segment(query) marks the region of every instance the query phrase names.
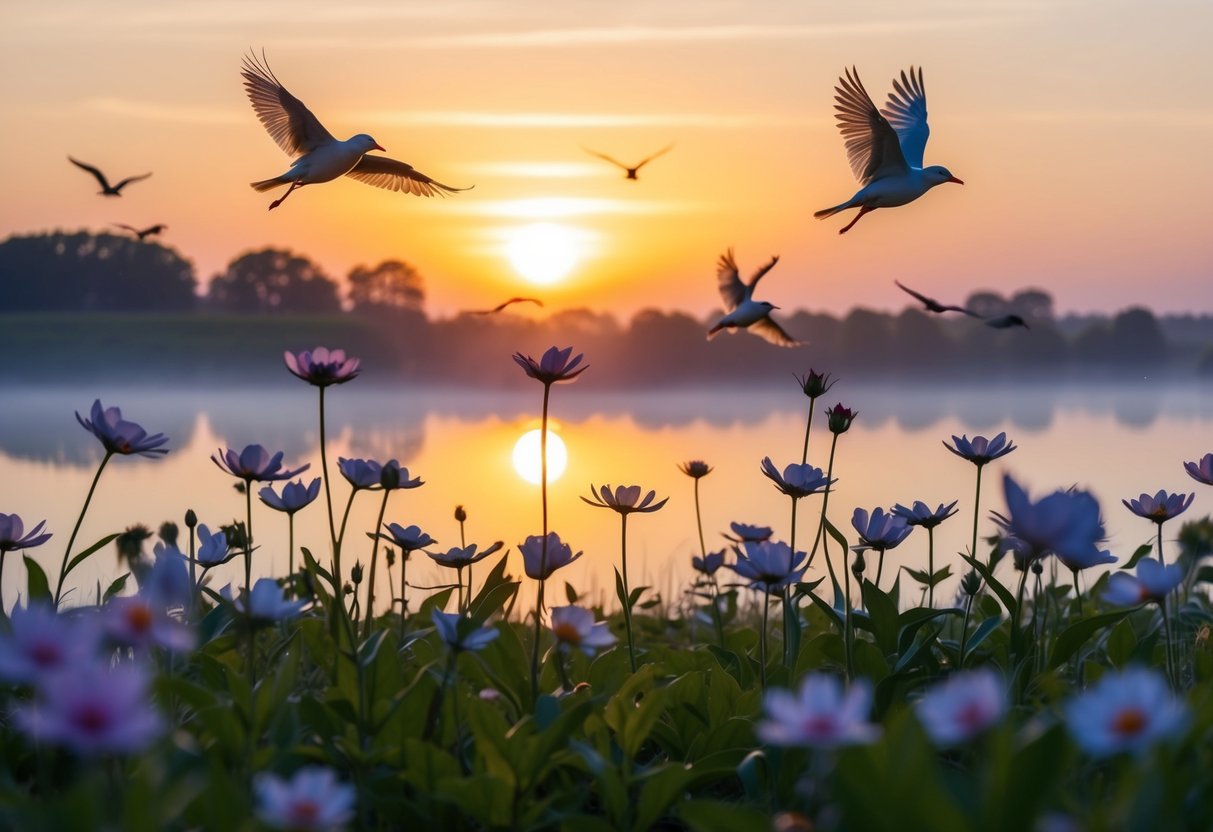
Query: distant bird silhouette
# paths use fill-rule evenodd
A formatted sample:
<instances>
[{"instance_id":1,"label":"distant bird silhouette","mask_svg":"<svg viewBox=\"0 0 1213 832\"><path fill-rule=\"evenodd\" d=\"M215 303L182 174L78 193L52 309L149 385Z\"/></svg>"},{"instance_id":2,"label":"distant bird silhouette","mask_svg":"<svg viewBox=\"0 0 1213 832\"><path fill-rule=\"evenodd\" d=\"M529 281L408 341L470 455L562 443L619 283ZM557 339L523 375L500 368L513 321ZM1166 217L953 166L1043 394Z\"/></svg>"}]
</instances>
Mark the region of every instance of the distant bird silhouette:
<instances>
[{"instance_id":1,"label":"distant bird silhouette","mask_svg":"<svg viewBox=\"0 0 1213 832\"><path fill-rule=\"evenodd\" d=\"M125 230L135 235L141 242L147 237L161 234L167 229L167 225L163 224L158 224L142 229L138 229L132 226L121 223L113 223L114 226Z\"/></svg>"},{"instance_id":2,"label":"distant bird silhouette","mask_svg":"<svg viewBox=\"0 0 1213 832\"><path fill-rule=\"evenodd\" d=\"M706 337L710 340L722 330L747 329L771 343L783 347L797 347L802 343L793 338L768 316L777 307L767 301L753 301L753 291L760 279L775 266L780 258L776 255L764 266L754 273L748 284L741 281L731 248L719 260L717 268L718 287L727 312L708 332Z\"/></svg>"},{"instance_id":3,"label":"distant bird silhouette","mask_svg":"<svg viewBox=\"0 0 1213 832\"><path fill-rule=\"evenodd\" d=\"M988 326L999 329L1006 329L1016 327L1030 328L1024 318L1017 314L1006 314L999 316L994 316L984 319L984 323Z\"/></svg>"},{"instance_id":4,"label":"distant bird silhouette","mask_svg":"<svg viewBox=\"0 0 1213 832\"><path fill-rule=\"evenodd\" d=\"M269 209L276 208L296 189L305 185L330 181L344 175L376 187L423 196L441 195L467 190L442 184L416 170L409 164L389 158L364 155L373 150L385 150L370 135L358 134L344 141L337 140L301 101L288 92L275 77L264 59L251 55L245 58L242 73L247 94L259 119L274 140L293 160L290 169L280 176L252 183L253 189L262 192L284 185L290 186L285 194L271 203Z\"/></svg>"},{"instance_id":5,"label":"distant bird silhouette","mask_svg":"<svg viewBox=\"0 0 1213 832\"><path fill-rule=\"evenodd\" d=\"M942 313L950 311L959 312L974 317L981 317L965 307L950 305L945 305L908 287L896 280L893 282L901 289L922 303L926 310L935 313Z\"/></svg>"},{"instance_id":6,"label":"distant bird silhouette","mask_svg":"<svg viewBox=\"0 0 1213 832\"><path fill-rule=\"evenodd\" d=\"M865 214L876 209L900 206L915 200L937 185L949 182L965 184L942 166L923 167L923 156L929 133L922 70L911 67L908 77L905 71L893 81L894 91L890 94L883 111L877 110L854 68L846 71L836 87L835 106L838 126L845 141L849 161L854 174L863 187L849 200L833 207L818 211L813 215L821 220L856 206L860 212L838 233L845 233Z\"/></svg>"},{"instance_id":7,"label":"distant bird silhouette","mask_svg":"<svg viewBox=\"0 0 1213 832\"><path fill-rule=\"evenodd\" d=\"M543 307L543 303L539 299L528 297L514 297L490 309L470 311L470 314L479 315L485 315L499 313L512 304L528 302Z\"/></svg>"},{"instance_id":8,"label":"distant bird silhouette","mask_svg":"<svg viewBox=\"0 0 1213 832\"><path fill-rule=\"evenodd\" d=\"M638 180L637 174L639 170L648 163L670 151L675 145L671 144L646 158L634 166L629 166L606 154L582 146L583 150L590 154L613 164L620 168L626 172L626 179L631 180Z\"/></svg>"},{"instance_id":9,"label":"distant bird silhouette","mask_svg":"<svg viewBox=\"0 0 1213 832\"><path fill-rule=\"evenodd\" d=\"M68 156L69 161L78 167L90 173L97 181L102 189L98 194L106 196L121 196L122 189L131 183L143 180L151 176L150 172L146 174L126 178L111 186L108 180L100 170L95 167Z\"/></svg>"}]
</instances>

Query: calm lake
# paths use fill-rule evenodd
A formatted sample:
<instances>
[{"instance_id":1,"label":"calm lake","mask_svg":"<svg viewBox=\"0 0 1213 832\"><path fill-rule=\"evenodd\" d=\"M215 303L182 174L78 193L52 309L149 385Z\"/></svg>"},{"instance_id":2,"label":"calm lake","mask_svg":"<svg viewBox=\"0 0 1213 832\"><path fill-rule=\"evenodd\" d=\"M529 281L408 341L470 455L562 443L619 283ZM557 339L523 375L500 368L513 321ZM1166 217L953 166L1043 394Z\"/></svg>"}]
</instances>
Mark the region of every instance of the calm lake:
<instances>
[{"instance_id":1,"label":"calm lake","mask_svg":"<svg viewBox=\"0 0 1213 832\"><path fill-rule=\"evenodd\" d=\"M941 447L949 435L1006 432L1020 449L988 466L983 481L982 532L989 530L988 509L1003 509L1001 474L1010 471L1035 495L1074 484L1093 490L1103 506L1112 551L1123 559L1153 535L1153 524L1131 514L1119 500L1160 489L1198 492L1186 519L1213 512L1213 491L1189 479L1181 464L1213 450L1213 387L1140 379L1122 384L992 387L839 383L818 407L839 401L860 411L853 427L839 442L830 517L850 537L853 508L958 500L959 513L936 530L937 564L954 562L971 535L975 467ZM784 388L756 390L690 390L634 394L595 391L588 378L552 390L553 429L567 447L567 468L550 486L550 526L586 556L557 575L597 601L613 596L612 566L619 561L619 519L614 513L582 503L592 484L638 484L671 499L657 514L634 515L628 525L631 580L675 598L691 577L690 557L698 552L692 481L677 469L680 462L702 458L716 469L700 483L708 550L721 547L730 520L772 526L781 540L788 536L790 503L759 471L760 460L768 454L779 467L800 460L808 402L793 380ZM105 470L76 549L133 524L180 523L189 507L211 528L244 516L244 498L208 457L218 449L256 443L284 452L287 465L312 464L305 481L320 473L315 389L295 383L258 388L13 388L5 390L0 417L0 512L21 514L28 527L44 518L54 538L33 552L55 582L62 552L101 455L100 444L76 423L73 410L86 416L94 398L121 407L125 417L171 437L164 459L115 458ZM329 391L330 464L338 457L398 458L424 486L392 494L385 521L419 525L445 548L460 543L454 507L466 506L468 542L505 541L513 573L522 573L516 544L542 528L538 486L521 477L513 454L520 437L538 427L541 386L524 393L461 392L378 387L362 380ZM254 577L287 571L287 519L254 500ZM344 562L367 561L380 496L363 493L354 502ZM296 540L328 561L323 496L296 518ZM112 546L78 569L71 582L87 598L119 573ZM897 565L926 566L926 536L919 530L888 557L885 584ZM418 553L410 563L409 581L421 585L445 583L451 576ZM7 608L25 591L20 557L10 553L2 591ZM812 544L821 498L801 501L798 548ZM809 462L825 468L830 438L820 411L814 422ZM239 559L214 571L213 586L243 579ZM334 470L334 504L339 513L350 491ZM384 598L388 578L381 562L378 592ZM955 578L941 592L946 600L954 590Z\"/></svg>"}]
</instances>

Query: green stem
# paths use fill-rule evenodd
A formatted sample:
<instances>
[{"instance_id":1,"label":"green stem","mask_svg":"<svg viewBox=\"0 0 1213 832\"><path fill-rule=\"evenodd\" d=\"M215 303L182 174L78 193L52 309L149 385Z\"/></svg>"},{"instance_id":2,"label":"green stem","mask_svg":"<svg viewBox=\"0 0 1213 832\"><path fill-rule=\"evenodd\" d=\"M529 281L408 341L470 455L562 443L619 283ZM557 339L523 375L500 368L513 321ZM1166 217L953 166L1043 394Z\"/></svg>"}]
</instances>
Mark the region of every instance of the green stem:
<instances>
[{"instance_id":1,"label":"green stem","mask_svg":"<svg viewBox=\"0 0 1213 832\"><path fill-rule=\"evenodd\" d=\"M770 599L768 590L765 587L762 591L763 608L763 623L760 635L760 671L761 689L765 694L766 688L767 645Z\"/></svg>"},{"instance_id":2,"label":"green stem","mask_svg":"<svg viewBox=\"0 0 1213 832\"><path fill-rule=\"evenodd\" d=\"M929 608L934 608L934 603L933 599L934 595L934 578L935 574L934 565L933 526L927 526L928 538L928 575L929 579L928 588L928 599L927 603Z\"/></svg>"},{"instance_id":3,"label":"green stem","mask_svg":"<svg viewBox=\"0 0 1213 832\"><path fill-rule=\"evenodd\" d=\"M54 604L57 610L62 596L62 589L67 574L71 551L102 473L108 462L113 455L112 451L107 450L94 476L81 511L68 541L63 558L54 599Z\"/></svg>"},{"instance_id":4,"label":"green stem","mask_svg":"<svg viewBox=\"0 0 1213 832\"><path fill-rule=\"evenodd\" d=\"M191 526L188 527L189 539L189 563L191 592L190 615L191 619L193 613L197 607L200 599L200 594L197 579L196 541L195 528ZM0 581L0 587L2 587L2 581ZM0 605L0 611L2 611L2 605Z\"/></svg>"},{"instance_id":5,"label":"green stem","mask_svg":"<svg viewBox=\"0 0 1213 832\"><path fill-rule=\"evenodd\" d=\"M253 545L253 538L251 504L251 481L245 480L246 509L246 543L244 555L245 565L245 573L246 605L250 602L249 597L251 593L251 556Z\"/></svg>"},{"instance_id":6,"label":"green stem","mask_svg":"<svg viewBox=\"0 0 1213 832\"><path fill-rule=\"evenodd\" d=\"M551 385L545 382L542 406L540 446L541 456L541 485L542 531L541 554L539 575L546 574L546 565L548 542L547 463L547 428ZM541 578L540 581L535 614L535 635L532 654L531 675L533 697L537 699L539 692L539 663L543 600L545 579Z\"/></svg>"},{"instance_id":7,"label":"green stem","mask_svg":"<svg viewBox=\"0 0 1213 832\"><path fill-rule=\"evenodd\" d=\"M294 519L294 511L288 514L288 563L289 575L293 576L295 572Z\"/></svg>"},{"instance_id":8,"label":"green stem","mask_svg":"<svg viewBox=\"0 0 1213 832\"><path fill-rule=\"evenodd\" d=\"M1172 656L1172 639L1170 623L1166 608L1165 599L1157 601L1159 607L1164 630L1165 652L1167 676L1173 690L1177 690L1179 685L1176 669Z\"/></svg>"},{"instance_id":9,"label":"green stem","mask_svg":"<svg viewBox=\"0 0 1213 832\"><path fill-rule=\"evenodd\" d=\"M343 515L339 532L335 538L333 553L333 575L337 588L337 594L339 599L343 598L344 579L342 574L341 557L342 544L346 527L354 499L357 493L357 488L350 493ZM380 527L376 527L377 534Z\"/></svg>"},{"instance_id":10,"label":"green stem","mask_svg":"<svg viewBox=\"0 0 1213 832\"><path fill-rule=\"evenodd\" d=\"M957 669L964 669L968 636L968 628L974 596L967 594L965 605L960 643Z\"/></svg>"},{"instance_id":11,"label":"green stem","mask_svg":"<svg viewBox=\"0 0 1213 832\"><path fill-rule=\"evenodd\" d=\"M978 462L977 467L976 490L974 508L972 539L970 554L973 558L978 558L976 546L977 544L980 504L981 484L983 464Z\"/></svg>"},{"instance_id":12,"label":"green stem","mask_svg":"<svg viewBox=\"0 0 1213 832\"><path fill-rule=\"evenodd\" d=\"M823 500L823 505L820 519L813 546L806 565L806 569L812 566L819 544L824 541L825 526L829 497L832 492L832 485L827 484ZM827 470L827 483L832 480L832 473L834 466L837 443L839 434L833 434ZM847 570L848 566L845 561L846 555L844 550L843 555L843 569Z\"/></svg>"},{"instance_id":13,"label":"green stem","mask_svg":"<svg viewBox=\"0 0 1213 832\"><path fill-rule=\"evenodd\" d=\"M1083 615L1083 602L1081 589L1079 583L1079 570L1073 567L1072 571L1074 592L1077 605L1077 611L1080 619Z\"/></svg>"},{"instance_id":14,"label":"green stem","mask_svg":"<svg viewBox=\"0 0 1213 832\"><path fill-rule=\"evenodd\" d=\"M539 693L539 660L542 629L542 613L544 602L545 579L540 579L534 616L535 622L532 657L531 676L533 698L537 700Z\"/></svg>"},{"instance_id":15,"label":"green stem","mask_svg":"<svg viewBox=\"0 0 1213 832\"><path fill-rule=\"evenodd\" d=\"M320 448L322 476L326 500L328 522L330 529L330 536L334 552L334 562L338 561L337 549L338 545L333 508L329 472L327 461L326 437L325 394L326 386L319 386L319 416Z\"/></svg>"},{"instance_id":16,"label":"green stem","mask_svg":"<svg viewBox=\"0 0 1213 832\"><path fill-rule=\"evenodd\" d=\"M810 432L813 418L815 399L811 398L804 439L802 455L802 465L807 463L807 457L809 446Z\"/></svg>"},{"instance_id":17,"label":"green stem","mask_svg":"<svg viewBox=\"0 0 1213 832\"><path fill-rule=\"evenodd\" d=\"M791 668L790 643L790 630L791 626L790 615L792 611L791 597L786 586L781 594L784 601L782 619L783 629L783 664L789 669ZM792 504L790 530L790 543L792 562L797 558L795 546L796 540L798 497L791 497Z\"/></svg>"},{"instance_id":18,"label":"green stem","mask_svg":"<svg viewBox=\"0 0 1213 832\"><path fill-rule=\"evenodd\" d=\"M623 512L621 516L621 541L622 579L624 590L623 607L624 605L625 626L628 642L630 663L633 674L637 671L632 624L630 587L628 579L626 548L627 513Z\"/></svg>"},{"instance_id":19,"label":"green stem","mask_svg":"<svg viewBox=\"0 0 1213 832\"><path fill-rule=\"evenodd\" d=\"M462 575L464 567L460 566L457 569L457 611L461 614L467 613L464 605L464 596L463 591L464 587Z\"/></svg>"},{"instance_id":20,"label":"green stem","mask_svg":"<svg viewBox=\"0 0 1213 832\"><path fill-rule=\"evenodd\" d=\"M366 616L364 621L363 638L369 638L373 618L374 604L374 593L376 582L377 560L380 543L378 531L381 528L391 490L384 488L383 497L375 526L368 584Z\"/></svg>"},{"instance_id":21,"label":"green stem","mask_svg":"<svg viewBox=\"0 0 1213 832\"><path fill-rule=\"evenodd\" d=\"M879 551L878 564L878 569L875 582L875 587L879 590L883 569L883 565L885 558L885 549L880 547Z\"/></svg>"},{"instance_id":22,"label":"green stem","mask_svg":"<svg viewBox=\"0 0 1213 832\"><path fill-rule=\"evenodd\" d=\"M701 557L706 558L706 547L704 538L700 507L700 490L699 488L700 478L694 478L694 495L698 534L701 547Z\"/></svg>"},{"instance_id":23,"label":"green stem","mask_svg":"<svg viewBox=\"0 0 1213 832\"><path fill-rule=\"evenodd\" d=\"M1166 565L1163 553L1162 522L1156 523L1157 527L1157 545L1158 557L1160 564L1164 566Z\"/></svg>"}]
</instances>

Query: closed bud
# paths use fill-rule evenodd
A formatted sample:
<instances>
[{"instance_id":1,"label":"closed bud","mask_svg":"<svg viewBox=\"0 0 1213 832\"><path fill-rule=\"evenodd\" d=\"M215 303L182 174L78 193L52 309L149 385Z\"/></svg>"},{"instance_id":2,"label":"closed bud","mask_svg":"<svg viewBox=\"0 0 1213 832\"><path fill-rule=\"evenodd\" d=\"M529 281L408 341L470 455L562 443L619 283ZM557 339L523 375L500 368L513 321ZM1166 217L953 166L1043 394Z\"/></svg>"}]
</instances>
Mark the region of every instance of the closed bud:
<instances>
[{"instance_id":1,"label":"closed bud","mask_svg":"<svg viewBox=\"0 0 1213 832\"><path fill-rule=\"evenodd\" d=\"M395 565L396 555L396 551L389 547L385 549L386 557L386 561L389 569Z\"/></svg>"},{"instance_id":2,"label":"closed bud","mask_svg":"<svg viewBox=\"0 0 1213 832\"><path fill-rule=\"evenodd\" d=\"M185 512L184 521L186 527L192 530L197 526L197 516L193 509L189 509Z\"/></svg>"},{"instance_id":3,"label":"closed bud","mask_svg":"<svg viewBox=\"0 0 1213 832\"><path fill-rule=\"evenodd\" d=\"M982 579L975 569L970 569L963 577L961 583L962 592L969 596L974 596L980 591L982 584Z\"/></svg>"},{"instance_id":4,"label":"closed bud","mask_svg":"<svg viewBox=\"0 0 1213 832\"><path fill-rule=\"evenodd\" d=\"M360 585L363 579L364 571L361 562L356 562L351 571L351 579L354 585L356 586Z\"/></svg>"},{"instance_id":5,"label":"closed bud","mask_svg":"<svg viewBox=\"0 0 1213 832\"><path fill-rule=\"evenodd\" d=\"M854 419L857 415L857 412L845 407L841 403L837 403L833 408L828 408L826 412L829 430L836 435L844 433L849 429Z\"/></svg>"},{"instance_id":6,"label":"closed bud","mask_svg":"<svg viewBox=\"0 0 1213 832\"><path fill-rule=\"evenodd\" d=\"M819 373L811 368L807 375L803 376L796 376L805 395L811 399L815 399L825 394L833 386L834 382L830 378L830 373Z\"/></svg>"},{"instance_id":7,"label":"closed bud","mask_svg":"<svg viewBox=\"0 0 1213 832\"><path fill-rule=\"evenodd\" d=\"M866 567L866 562L862 551L856 551L854 557L852 568L852 572L856 579L861 579Z\"/></svg>"},{"instance_id":8,"label":"closed bud","mask_svg":"<svg viewBox=\"0 0 1213 832\"><path fill-rule=\"evenodd\" d=\"M462 505L457 505L454 511L454 517L458 523L464 523L467 519L467 513Z\"/></svg>"}]
</instances>

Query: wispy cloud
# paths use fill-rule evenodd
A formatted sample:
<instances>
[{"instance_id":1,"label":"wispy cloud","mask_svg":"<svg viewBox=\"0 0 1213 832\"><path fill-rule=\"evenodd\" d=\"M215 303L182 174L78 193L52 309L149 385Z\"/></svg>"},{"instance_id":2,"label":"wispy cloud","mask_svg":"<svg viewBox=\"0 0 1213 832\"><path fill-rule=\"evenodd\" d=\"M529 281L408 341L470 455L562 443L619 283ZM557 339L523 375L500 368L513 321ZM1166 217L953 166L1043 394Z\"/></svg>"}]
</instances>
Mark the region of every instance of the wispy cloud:
<instances>
[{"instance_id":1,"label":"wispy cloud","mask_svg":"<svg viewBox=\"0 0 1213 832\"><path fill-rule=\"evenodd\" d=\"M603 113L517 112L449 111L376 111L358 115L368 123L440 127L549 128L605 128L672 127L730 129L832 123L826 116L808 117L761 114L656 113L647 114Z\"/></svg>"},{"instance_id":2,"label":"wispy cloud","mask_svg":"<svg viewBox=\"0 0 1213 832\"><path fill-rule=\"evenodd\" d=\"M1199 128L1213 127L1213 110L1205 109L1181 110L1118 109L1098 110L1078 110L1060 109L1055 111L1028 111L992 113L982 118L1001 119L1045 125L1105 125L1112 126L1130 124L1153 128L1163 127L1176 128L1194 127Z\"/></svg>"},{"instance_id":3,"label":"wispy cloud","mask_svg":"<svg viewBox=\"0 0 1213 832\"><path fill-rule=\"evenodd\" d=\"M686 202L669 202L605 199L574 197L535 197L521 199L478 202L464 201L460 202L450 201L435 205L436 209L445 210L455 213L498 218L525 219L555 219L577 217L609 215L657 215L704 210L704 206Z\"/></svg>"},{"instance_id":4,"label":"wispy cloud","mask_svg":"<svg viewBox=\"0 0 1213 832\"><path fill-rule=\"evenodd\" d=\"M613 175L613 172L599 164L588 163L521 161L502 161L498 162L473 162L459 166L467 175L512 178L542 179L581 178Z\"/></svg>"},{"instance_id":5,"label":"wispy cloud","mask_svg":"<svg viewBox=\"0 0 1213 832\"><path fill-rule=\"evenodd\" d=\"M225 125L249 120L245 114L226 109L145 102L113 97L100 97L84 100L80 106L86 111L143 120L192 124Z\"/></svg>"}]
</instances>

